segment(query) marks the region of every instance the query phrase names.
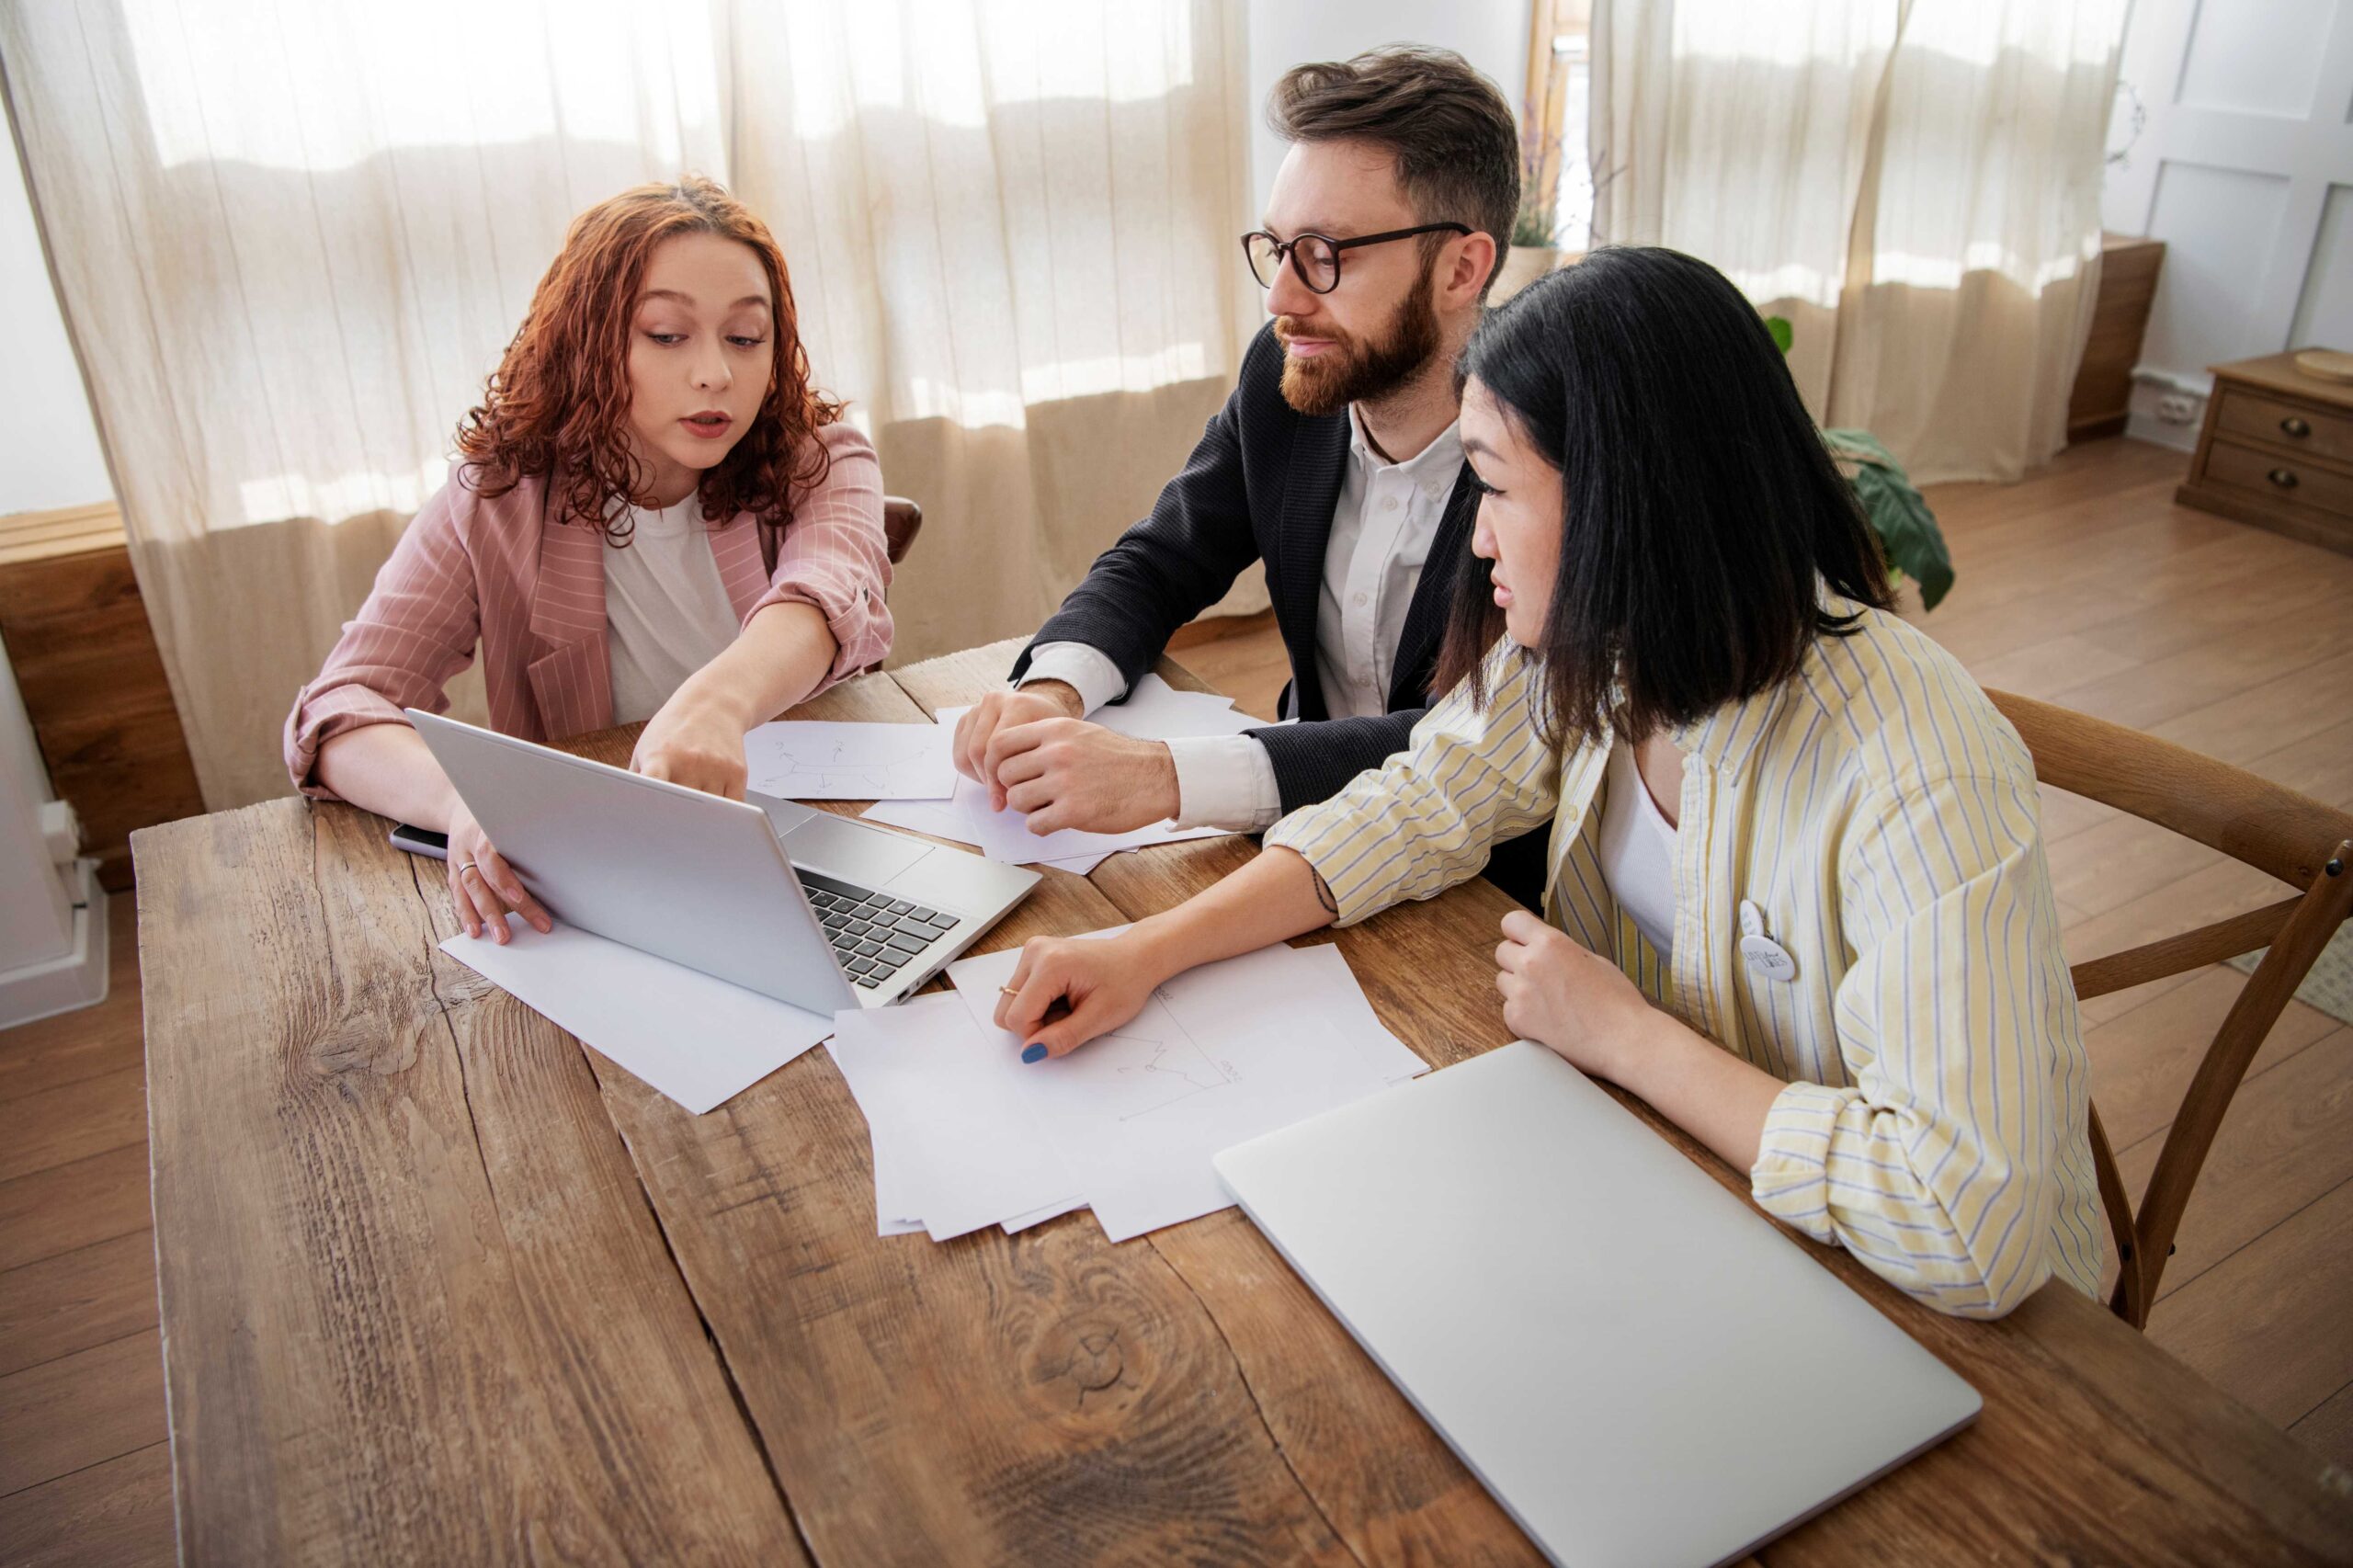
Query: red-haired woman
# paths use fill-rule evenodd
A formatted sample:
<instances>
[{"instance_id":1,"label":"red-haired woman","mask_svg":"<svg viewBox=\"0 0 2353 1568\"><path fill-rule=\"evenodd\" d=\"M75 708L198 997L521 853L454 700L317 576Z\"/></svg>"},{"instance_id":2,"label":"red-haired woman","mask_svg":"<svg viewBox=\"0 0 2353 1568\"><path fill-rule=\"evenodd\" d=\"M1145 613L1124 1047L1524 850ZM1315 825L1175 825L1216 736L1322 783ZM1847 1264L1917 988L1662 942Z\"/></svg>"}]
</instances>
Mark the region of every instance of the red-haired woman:
<instances>
[{"instance_id":1,"label":"red-haired woman","mask_svg":"<svg viewBox=\"0 0 2353 1568\"><path fill-rule=\"evenodd\" d=\"M401 710L444 710L446 683L481 653L493 725L536 741L647 719L632 764L645 774L741 798L746 730L885 654L892 634L879 468L872 448L811 384L783 258L766 226L712 181L634 187L576 218L484 394L457 433L460 468L415 518L320 673L298 696L284 733L288 766L299 789L449 834L449 886L463 928L504 942L509 908L545 930L548 917L483 835Z\"/></svg>"}]
</instances>

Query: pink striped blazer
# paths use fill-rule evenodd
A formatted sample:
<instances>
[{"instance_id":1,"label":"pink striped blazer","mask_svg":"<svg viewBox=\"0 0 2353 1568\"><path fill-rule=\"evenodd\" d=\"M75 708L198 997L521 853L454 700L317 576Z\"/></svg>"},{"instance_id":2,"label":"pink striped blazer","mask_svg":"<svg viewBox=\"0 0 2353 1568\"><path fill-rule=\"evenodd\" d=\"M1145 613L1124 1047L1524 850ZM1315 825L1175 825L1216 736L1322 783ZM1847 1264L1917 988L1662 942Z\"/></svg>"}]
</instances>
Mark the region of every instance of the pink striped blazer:
<instances>
[{"instance_id":1,"label":"pink striped blazer","mask_svg":"<svg viewBox=\"0 0 2353 1568\"><path fill-rule=\"evenodd\" d=\"M553 520L543 478L528 478L502 497L481 496L463 468L417 513L315 678L298 693L283 733L286 762L296 788L314 798L334 798L314 775L318 750L335 735L372 723L406 722L401 710L446 710L446 684L481 652L493 727L537 742L608 727L611 705L605 600L604 535L595 528ZM839 651L819 690L885 657L893 626L883 598L892 575L885 540L879 461L866 437L837 423L819 432L832 460L826 480L795 497L791 527L771 544L749 513L708 532L721 578L740 623L772 603L806 602L824 613Z\"/></svg>"}]
</instances>

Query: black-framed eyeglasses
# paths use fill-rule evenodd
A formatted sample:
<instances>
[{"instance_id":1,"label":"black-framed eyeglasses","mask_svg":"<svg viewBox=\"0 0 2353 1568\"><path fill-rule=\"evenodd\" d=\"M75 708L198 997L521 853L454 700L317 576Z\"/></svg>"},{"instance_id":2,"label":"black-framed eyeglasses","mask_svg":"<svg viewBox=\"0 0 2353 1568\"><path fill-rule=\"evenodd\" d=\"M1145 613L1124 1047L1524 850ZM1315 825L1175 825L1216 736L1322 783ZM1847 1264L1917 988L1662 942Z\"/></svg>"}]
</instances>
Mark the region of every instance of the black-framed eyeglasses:
<instances>
[{"instance_id":1,"label":"black-framed eyeglasses","mask_svg":"<svg viewBox=\"0 0 2353 1568\"><path fill-rule=\"evenodd\" d=\"M1340 278L1342 252L1351 248L1386 243L1430 233L1448 232L1465 236L1474 232L1465 224L1449 221L1347 239L1337 239L1309 232L1286 242L1263 230L1243 234L1241 242L1255 278L1265 288L1271 289L1287 256L1301 281L1313 292L1325 295L1336 288Z\"/></svg>"}]
</instances>

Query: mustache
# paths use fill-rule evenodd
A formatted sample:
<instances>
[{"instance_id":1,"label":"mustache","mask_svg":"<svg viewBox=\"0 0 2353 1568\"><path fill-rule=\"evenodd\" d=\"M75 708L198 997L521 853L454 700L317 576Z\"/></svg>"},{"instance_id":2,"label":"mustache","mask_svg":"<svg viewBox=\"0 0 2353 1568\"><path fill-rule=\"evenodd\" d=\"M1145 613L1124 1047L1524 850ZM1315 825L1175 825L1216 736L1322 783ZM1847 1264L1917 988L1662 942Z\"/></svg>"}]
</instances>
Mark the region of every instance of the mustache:
<instances>
[{"instance_id":1,"label":"mustache","mask_svg":"<svg viewBox=\"0 0 2353 1568\"><path fill-rule=\"evenodd\" d=\"M1343 350L1352 350L1358 347L1357 338L1336 326L1326 326L1302 334L1295 318L1280 314L1274 319L1273 329L1278 340L1288 346L1295 337L1303 335L1321 341L1328 341Z\"/></svg>"}]
</instances>

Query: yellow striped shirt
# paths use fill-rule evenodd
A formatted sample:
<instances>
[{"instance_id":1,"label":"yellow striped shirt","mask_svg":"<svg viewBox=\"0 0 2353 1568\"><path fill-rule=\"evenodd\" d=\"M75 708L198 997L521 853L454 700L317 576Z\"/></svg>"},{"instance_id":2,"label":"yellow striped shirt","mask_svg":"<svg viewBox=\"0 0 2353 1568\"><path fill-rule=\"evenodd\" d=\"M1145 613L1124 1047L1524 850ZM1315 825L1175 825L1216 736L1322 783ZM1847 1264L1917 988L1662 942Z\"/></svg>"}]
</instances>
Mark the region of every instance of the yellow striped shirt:
<instances>
[{"instance_id":1,"label":"yellow striped shirt","mask_svg":"<svg viewBox=\"0 0 2353 1568\"><path fill-rule=\"evenodd\" d=\"M1506 641L1488 656L1488 711L1450 692L1416 724L1409 749L1277 824L1266 840L1302 854L1329 884L1344 926L1408 898L1427 898L1477 873L1493 845L1553 819L1545 916L1593 951L1613 958L1650 997L1701 1034L1787 1084L1770 1108L1751 1183L1760 1206L1816 1240L1842 1244L1902 1289L1948 1313L1999 1317L2053 1275L2091 1293L2103 1267L2103 1224L2087 1135L2088 1065L2039 831L2033 763L2016 733L1952 656L1896 617L1830 597L1826 608L1861 616L1853 635L1820 638L1794 678L1675 734L1685 766L1674 868L1676 910L1670 969L1611 898L1597 859L1608 744L1580 745L1563 756L1544 743L1540 663ZM1738 909L1755 902L1796 972L1777 982L1741 960Z\"/></svg>"}]
</instances>

